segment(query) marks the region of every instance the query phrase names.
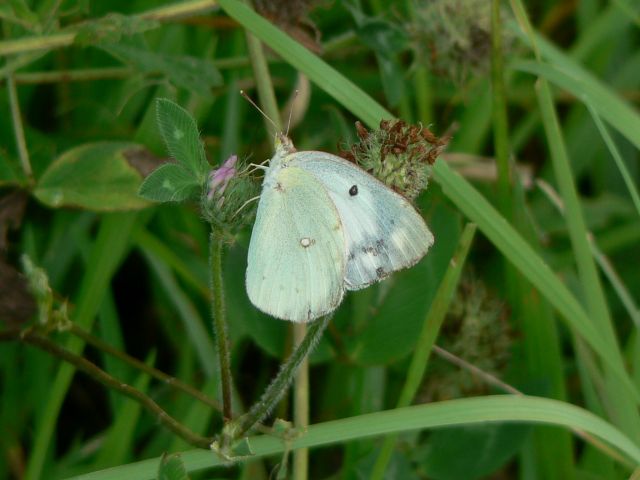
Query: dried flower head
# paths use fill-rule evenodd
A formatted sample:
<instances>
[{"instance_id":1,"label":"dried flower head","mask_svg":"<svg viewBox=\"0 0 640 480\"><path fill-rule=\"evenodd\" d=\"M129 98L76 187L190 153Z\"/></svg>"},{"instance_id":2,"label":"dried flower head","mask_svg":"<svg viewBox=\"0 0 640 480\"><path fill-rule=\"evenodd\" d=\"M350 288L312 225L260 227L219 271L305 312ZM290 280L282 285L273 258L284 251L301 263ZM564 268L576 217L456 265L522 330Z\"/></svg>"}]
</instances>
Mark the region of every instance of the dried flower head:
<instances>
[{"instance_id":1,"label":"dried flower head","mask_svg":"<svg viewBox=\"0 0 640 480\"><path fill-rule=\"evenodd\" d=\"M490 293L482 282L473 275L467 274L462 280L442 328L438 342L440 346L449 352L486 372L499 377L506 367L511 354L511 349L513 342L513 334L508 321L508 310L503 303ZM467 395L488 393L490 388L483 380L472 373L439 359L434 359L431 374L425 385L421 395L421 401L433 401L449 399Z\"/></svg>"},{"instance_id":2,"label":"dried flower head","mask_svg":"<svg viewBox=\"0 0 640 480\"><path fill-rule=\"evenodd\" d=\"M422 0L416 2L415 21L407 27L413 39L413 45L418 62L429 65L431 70L441 76L447 77L457 83L462 83L472 74L483 74L488 71L490 64L491 40L491 2L484 0ZM503 48L508 49L514 44L513 36L503 31ZM506 17L507 11L503 9L503 16Z\"/></svg>"},{"instance_id":3,"label":"dried flower head","mask_svg":"<svg viewBox=\"0 0 640 480\"><path fill-rule=\"evenodd\" d=\"M346 159L357 164L391 188L413 201L422 190L427 189L430 167L446 145L446 141L435 136L428 128L416 125L410 125L400 120L381 120L379 130L368 131L360 122L356 122L356 130L360 141L352 146L347 150L340 148L340 155Z\"/></svg>"},{"instance_id":4,"label":"dried flower head","mask_svg":"<svg viewBox=\"0 0 640 480\"><path fill-rule=\"evenodd\" d=\"M256 194L258 185L238 168L238 159L237 155L232 155L221 165L209 173L206 191L203 197L202 205L203 213L207 221L219 227L224 231L231 231L244 225L250 221L255 211L255 206L247 204L248 200Z\"/></svg>"}]
</instances>

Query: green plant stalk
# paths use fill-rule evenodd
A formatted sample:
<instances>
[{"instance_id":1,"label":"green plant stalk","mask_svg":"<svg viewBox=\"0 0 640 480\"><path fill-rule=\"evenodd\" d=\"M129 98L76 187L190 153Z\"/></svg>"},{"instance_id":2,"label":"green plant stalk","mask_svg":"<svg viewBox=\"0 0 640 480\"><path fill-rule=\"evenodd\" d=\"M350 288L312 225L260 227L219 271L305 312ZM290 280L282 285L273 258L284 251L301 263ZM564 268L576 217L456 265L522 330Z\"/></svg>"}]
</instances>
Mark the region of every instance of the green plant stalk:
<instances>
[{"instance_id":1,"label":"green plant stalk","mask_svg":"<svg viewBox=\"0 0 640 480\"><path fill-rule=\"evenodd\" d=\"M83 340L87 344L124 362L136 369L166 384L191 396L206 405L219 411L222 410L221 405L214 399L178 379L167 374L143 362L112 346L91 334L72 322L69 332Z\"/></svg>"},{"instance_id":2,"label":"green plant stalk","mask_svg":"<svg viewBox=\"0 0 640 480\"><path fill-rule=\"evenodd\" d=\"M309 425L309 367L308 356L304 356L294 380L294 426L303 431ZM309 451L305 448L294 450L293 459L293 478L297 480L306 480L308 476ZM306 323L298 323L293 325L294 341L296 348L305 340L307 329Z\"/></svg>"},{"instance_id":3,"label":"green plant stalk","mask_svg":"<svg viewBox=\"0 0 640 480\"><path fill-rule=\"evenodd\" d=\"M243 437L272 410L275 405L285 392L287 388L291 383L298 368L302 362L317 344L332 316L326 315L309 324L307 330L306 336L294 351L285 364L283 364L278 374L267 388L259 401L255 403L247 413L236 420L236 428L229 429L233 434L233 440L238 439Z\"/></svg>"},{"instance_id":4,"label":"green plant stalk","mask_svg":"<svg viewBox=\"0 0 640 480\"><path fill-rule=\"evenodd\" d=\"M430 86L430 77L427 69L423 66L417 66L414 77L414 85L417 107L417 116L419 121L428 126L432 121L433 117L433 99L434 93Z\"/></svg>"},{"instance_id":5,"label":"green plant stalk","mask_svg":"<svg viewBox=\"0 0 640 480\"><path fill-rule=\"evenodd\" d=\"M24 174L30 178L33 174L30 162L29 154L26 143L22 119L17 92L16 85L13 75L7 75L7 89L15 137L18 154Z\"/></svg>"},{"instance_id":6,"label":"green plant stalk","mask_svg":"<svg viewBox=\"0 0 640 480\"><path fill-rule=\"evenodd\" d=\"M501 0L492 0L491 15L492 46L491 57L491 71L493 102L493 126L494 152L497 163L498 181L498 195L500 207L504 216L509 220L513 217L511 209L512 202L511 183L512 174L509 159L508 122L507 111L506 90L504 78L504 67L502 45Z\"/></svg>"},{"instance_id":7,"label":"green plant stalk","mask_svg":"<svg viewBox=\"0 0 640 480\"><path fill-rule=\"evenodd\" d=\"M625 164L615 143L594 107L589 101L584 101L594 121L614 160L626 185L635 207L640 216L640 196L626 165Z\"/></svg>"},{"instance_id":8,"label":"green plant stalk","mask_svg":"<svg viewBox=\"0 0 640 480\"><path fill-rule=\"evenodd\" d=\"M13 340L20 340L52 355L66 362L107 387L115 390L136 401L170 430L193 446L207 449L212 440L196 434L181 424L164 410L152 399L139 390L113 377L97 366L83 357L64 348L33 330L25 330L15 329L0 332L0 341Z\"/></svg>"},{"instance_id":9,"label":"green plant stalk","mask_svg":"<svg viewBox=\"0 0 640 480\"><path fill-rule=\"evenodd\" d=\"M308 448L345 443L354 440L398 433L413 432L421 430L462 425L475 425L499 422L517 422L554 425L585 431L612 446L635 464L640 464L640 448L623 433L605 420L583 408L568 403L542 397L507 395L491 395L418 405L335 420L309 426L306 433L285 442L273 435L263 435L248 438L254 454L242 460L254 461L261 457L279 455L287 449ZM71 480L135 480L156 478L158 457L131 464L75 477ZM193 450L180 454L188 471L192 472L224 464L226 460L203 450Z\"/></svg>"},{"instance_id":10,"label":"green plant stalk","mask_svg":"<svg viewBox=\"0 0 640 480\"><path fill-rule=\"evenodd\" d=\"M123 79L128 78L136 73L135 69L128 67L105 67L103 68L71 69L67 70L43 71L26 72L16 73L14 76L16 85L23 85L64 82L78 82L108 79ZM219 69L235 69L248 65L249 61L248 57L232 57L221 59L213 60L213 65ZM149 72L150 75L155 72Z\"/></svg>"},{"instance_id":11,"label":"green plant stalk","mask_svg":"<svg viewBox=\"0 0 640 480\"><path fill-rule=\"evenodd\" d=\"M246 36L247 46L259 97L259 102L264 112L273 122L278 131L273 133L279 133L282 129L282 123L267 62L261 41L248 30L246 30ZM265 119L268 131L273 125ZM244 0L245 5L250 6L250 0Z\"/></svg>"},{"instance_id":12,"label":"green plant stalk","mask_svg":"<svg viewBox=\"0 0 640 480\"><path fill-rule=\"evenodd\" d=\"M564 383L561 350L554 319L544 299L540 298L526 279L505 259L503 265L507 297L513 306L514 320L524 334L523 359L527 373L527 381L536 386L541 375L545 377L547 384L545 395L562 400L566 398ZM491 62L493 142L498 174L497 189L498 204L502 213L524 236L532 239L536 238L525 211L524 195L512 168L507 105L507 92L503 48L503 26L501 16L501 0L491 0L491 35L492 41ZM543 427L535 428L532 442L527 443L535 462L539 465L538 474L544 478L570 480L575 478L571 438L567 433Z\"/></svg>"},{"instance_id":13,"label":"green plant stalk","mask_svg":"<svg viewBox=\"0 0 640 480\"><path fill-rule=\"evenodd\" d=\"M214 334L215 334L218 353L222 388L222 405L224 421L228 422L232 420L232 381L230 359L230 351L225 314L224 293L222 270L222 255L224 239L222 232L212 225L210 237L210 248L209 255L211 279L212 309Z\"/></svg>"},{"instance_id":14,"label":"green plant stalk","mask_svg":"<svg viewBox=\"0 0 640 480\"><path fill-rule=\"evenodd\" d=\"M430 354L458 285L461 273L468 253L477 228L475 224L468 223L462 232L458 245L441 282L426 317L413 354L404 385L395 408L405 407L411 404L420 386L427 367ZM385 439L373 468L370 478L374 480L383 480L386 470L397 442L397 435L392 435L385 438Z\"/></svg>"}]
</instances>

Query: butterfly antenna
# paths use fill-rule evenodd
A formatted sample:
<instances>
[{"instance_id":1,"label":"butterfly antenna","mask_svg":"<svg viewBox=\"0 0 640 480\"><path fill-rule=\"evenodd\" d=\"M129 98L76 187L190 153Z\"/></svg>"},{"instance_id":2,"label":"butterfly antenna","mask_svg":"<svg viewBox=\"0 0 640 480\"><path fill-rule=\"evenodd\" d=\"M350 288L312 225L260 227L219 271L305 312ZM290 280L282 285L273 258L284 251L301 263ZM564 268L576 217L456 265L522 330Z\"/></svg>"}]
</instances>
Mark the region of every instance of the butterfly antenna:
<instances>
[{"instance_id":1,"label":"butterfly antenna","mask_svg":"<svg viewBox=\"0 0 640 480\"><path fill-rule=\"evenodd\" d=\"M293 108L294 108L295 100L299 94L299 90L297 88L294 92L289 111L287 126L286 132L285 134L288 138L291 123Z\"/></svg>"},{"instance_id":2,"label":"butterfly antenna","mask_svg":"<svg viewBox=\"0 0 640 480\"><path fill-rule=\"evenodd\" d=\"M244 91L245 90L240 90L240 94L257 110L258 110L261 115L273 125L277 133L279 129L275 122L268 116L266 114Z\"/></svg>"}]
</instances>

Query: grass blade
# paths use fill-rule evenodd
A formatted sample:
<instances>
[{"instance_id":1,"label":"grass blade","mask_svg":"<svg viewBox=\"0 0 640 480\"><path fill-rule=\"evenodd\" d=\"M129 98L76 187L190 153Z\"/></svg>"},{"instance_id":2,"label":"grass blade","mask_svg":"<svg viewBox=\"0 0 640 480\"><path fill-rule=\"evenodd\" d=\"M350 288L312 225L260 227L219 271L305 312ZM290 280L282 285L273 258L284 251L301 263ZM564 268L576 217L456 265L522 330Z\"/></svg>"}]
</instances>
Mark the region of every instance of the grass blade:
<instances>
[{"instance_id":1,"label":"grass blade","mask_svg":"<svg viewBox=\"0 0 640 480\"><path fill-rule=\"evenodd\" d=\"M257 436L249 439L254 455L248 458L253 460L266 456L280 455L287 449L310 448L345 442L363 438L457 425L470 425L491 422L520 422L555 425L580 430L592 435L618 450L635 463L640 463L640 448L614 426L588 411L576 406L555 400L528 396L497 395L483 397L469 398L414 406L374 413L312 425L299 437L285 441L274 436ZM71 480L138 480L155 478L159 457L123 466L75 477ZM191 450L181 455L189 472L222 465L224 461L206 450Z\"/></svg>"}]
</instances>

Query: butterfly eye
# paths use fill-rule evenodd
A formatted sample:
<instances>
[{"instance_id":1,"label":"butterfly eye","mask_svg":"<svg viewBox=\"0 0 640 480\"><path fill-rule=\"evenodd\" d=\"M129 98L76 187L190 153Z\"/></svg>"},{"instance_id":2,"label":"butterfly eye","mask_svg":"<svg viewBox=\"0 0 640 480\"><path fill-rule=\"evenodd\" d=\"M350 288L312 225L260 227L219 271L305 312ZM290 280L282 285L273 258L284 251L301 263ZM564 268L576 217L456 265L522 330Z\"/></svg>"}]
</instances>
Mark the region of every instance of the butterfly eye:
<instances>
[{"instance_id":1,"label":"butterfly eye","mask_svg":"<svg viewBox=\"0 0 640 480\"><path fill-rule=\"evenodd\" d=\"M349 194L352 196L356 196L358 193L358 189L357 185L353 185L349 190Z\"/></svg>"}]
</instances>

